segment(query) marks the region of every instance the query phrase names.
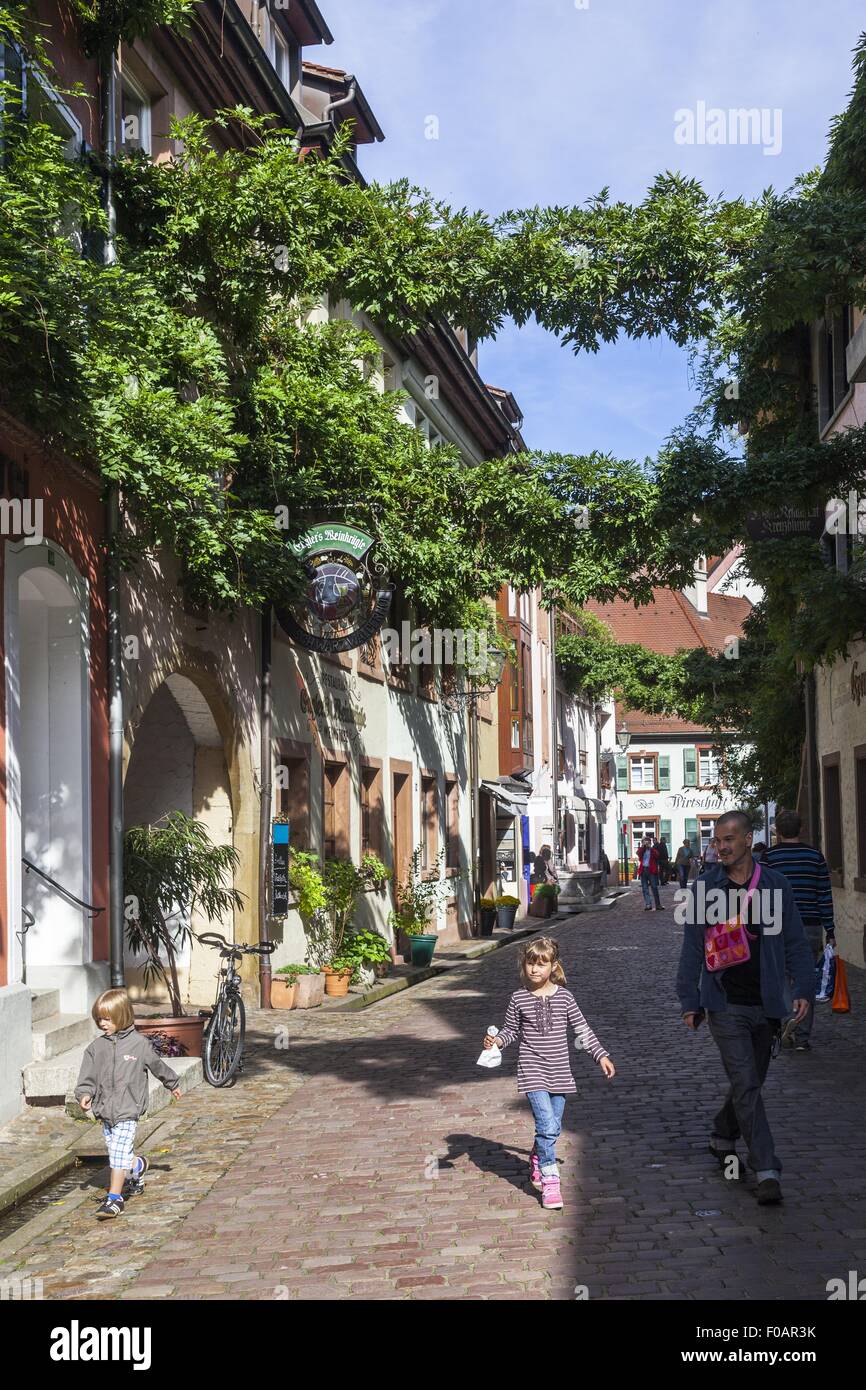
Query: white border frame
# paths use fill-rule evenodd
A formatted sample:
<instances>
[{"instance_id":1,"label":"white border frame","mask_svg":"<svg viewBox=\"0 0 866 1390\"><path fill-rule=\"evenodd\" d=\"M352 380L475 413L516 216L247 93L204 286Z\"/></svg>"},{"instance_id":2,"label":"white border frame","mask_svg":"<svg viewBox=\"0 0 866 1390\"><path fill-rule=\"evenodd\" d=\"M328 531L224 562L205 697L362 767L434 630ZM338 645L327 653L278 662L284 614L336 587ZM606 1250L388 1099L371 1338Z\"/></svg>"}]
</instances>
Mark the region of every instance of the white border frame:
<instances>
[{"instance_id":1,"label":"white border frame","mask_svg":"<svg viewBox=\"0 0 866 1390\"><path fill-rule=\"evenodd\" d=\"M82 899L92 901L92 802L91 767L90 618L88 584L66 553L54 542L44 541L36 547L20 541L6 543L5 560L4 612L6 720L7 803L6 814L8 940L9 984L21 983L22 964L20 943L17 936L22 924L22 876L21 781L18 754L21 739L20 694L15 693L14 676L20 673L20 616L18 584L21 577L32 569L49 569L62 578L78 601L81 615L82 803ZM92 918L82 910L82 965L91 964L93 956ZM47 557L50 551L56 558L50 565Z\"/></svg>"}]
</instances>

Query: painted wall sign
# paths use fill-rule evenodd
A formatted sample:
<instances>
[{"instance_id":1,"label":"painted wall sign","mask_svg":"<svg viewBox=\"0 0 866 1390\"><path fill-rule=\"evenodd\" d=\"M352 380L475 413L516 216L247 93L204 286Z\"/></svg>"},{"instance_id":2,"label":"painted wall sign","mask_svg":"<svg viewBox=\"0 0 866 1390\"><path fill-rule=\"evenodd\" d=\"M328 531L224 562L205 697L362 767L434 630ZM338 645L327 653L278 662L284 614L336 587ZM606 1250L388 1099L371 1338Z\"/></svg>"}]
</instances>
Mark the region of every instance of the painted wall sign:
<instances>
[{"instance_id":1,"label":"painted wall sign","mask_svg":"<svg viewBox=\"0 0 866 1390\"><path fill-rule=\"evenodd\" d=\"M275 918L285 917L289 910L289 852L290 826L288 821L273 821L272 826L271 867L271 915Z\"/></svg>"},{"instance_id":2,"label":"painted wall sign","mask_svg":"<svg viewBox=\"0 0 866 1390\"><path fill-rule=\"evenodd\" d=\"M826 508L821 505L810 509L791 507L782 507L773 512L749 514L745 519L745 524L748 535L753 539L760 540L798 536L806 536L818 540L823 533L826 519Z\"/></svg>"},{"instance_id":3,"label":"painted wall sign","mask_svg":"<svg viewBox=\"0 0 866 1390\"><path fill-rule=\"evenodd\" d=\"M389 609L393 590L384 567L371 563L374 539L358 528L337 524L317 524L291 546L293 553L304 562L308 583L304 598L294 606L276 609L277 618L287 635L300 645L314 652L340 652L363 646L381 629Z\"/></svg>"},{"instance_id":4,"label":"painted wall sign","mask_svg":"<svg viewBox=\"0 0 866 1390\"><path fill-rule=\"evenodd\" d=\"M862 699L866 697L866 672L862 673L858 672L858 663L855 659L852 666L850 689L851 700L859 707Z\"/></svg>"}]
</instances>

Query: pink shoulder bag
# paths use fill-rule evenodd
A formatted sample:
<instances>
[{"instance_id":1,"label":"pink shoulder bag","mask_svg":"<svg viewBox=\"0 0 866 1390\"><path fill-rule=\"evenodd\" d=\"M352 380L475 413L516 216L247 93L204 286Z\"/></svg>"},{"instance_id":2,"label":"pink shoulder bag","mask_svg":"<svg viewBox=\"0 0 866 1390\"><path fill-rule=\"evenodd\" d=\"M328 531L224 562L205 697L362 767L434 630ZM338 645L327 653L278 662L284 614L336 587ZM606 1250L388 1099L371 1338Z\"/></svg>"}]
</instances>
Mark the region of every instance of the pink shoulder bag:
<instances>
[{"instance_id":1,"label":"pink shoulder bag","mask_svg":"<svg viewBox=\"0 0 866 1390\"><path fill-rule=\"evenodd\" d=\"M705 928L704 951L706 969L710 972L714 972L747 962L751 957L749 941L757 938L741 924L739 911L735 922L726 921ZM745 908L747 909L760 878L760 864L755 862L754 872L748 887Z\"/></svg>"}]
</instances>

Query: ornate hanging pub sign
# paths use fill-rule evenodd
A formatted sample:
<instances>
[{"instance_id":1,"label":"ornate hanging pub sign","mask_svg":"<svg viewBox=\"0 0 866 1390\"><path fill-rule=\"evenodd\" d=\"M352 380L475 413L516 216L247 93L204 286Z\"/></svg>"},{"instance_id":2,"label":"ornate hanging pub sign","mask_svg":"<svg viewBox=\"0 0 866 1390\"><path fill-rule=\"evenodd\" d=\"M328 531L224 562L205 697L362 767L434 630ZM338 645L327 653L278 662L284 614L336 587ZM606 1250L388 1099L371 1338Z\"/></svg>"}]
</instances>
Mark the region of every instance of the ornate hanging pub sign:
<instances>
[{"instance_id":1,"label":"ornate hanging pub sign","mask_svg":"<svg viewBox=\"0 0 866 1390\"><path fill-rule=\"evenodd\" d=\"M371 561L374 539L359 529L339 523L322 523L314 526L290 548L303 563L309 580L303 599L295 605L276 609L277 618L287 635L300 645L314 652L342 652L364 645L381 629L388 612L393 590L384 567Z\"/></svg>"}]
</instances>

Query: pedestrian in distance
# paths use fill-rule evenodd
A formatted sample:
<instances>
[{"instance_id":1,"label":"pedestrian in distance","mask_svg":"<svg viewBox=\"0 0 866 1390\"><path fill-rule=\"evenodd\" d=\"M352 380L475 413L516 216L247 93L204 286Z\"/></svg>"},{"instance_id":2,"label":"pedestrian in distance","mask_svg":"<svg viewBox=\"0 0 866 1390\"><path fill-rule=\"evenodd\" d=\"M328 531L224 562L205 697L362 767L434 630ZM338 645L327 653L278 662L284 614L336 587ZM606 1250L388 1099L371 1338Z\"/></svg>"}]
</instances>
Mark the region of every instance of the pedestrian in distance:
<instances>
[{"instance_id":1,"label":"pedestrian in distance","mask_svg":"<svg viewBox=\"0 0 866 1390\"><path fill-rule=\"evenodd\" d=\"M776 817L776 844L765 853L765 862L783 874L790 882L804 926L810 949L815 959L821 954L826 944L836 947L832 889L827 863L821 851L801 842L802 820L797 811L779 810ZM794 1017L787 1020L782 1031L782 1045L801 1053L811 1050L811 1037L814 1020L814 1005L801 1021Z\"/></svg>"},{"instance_id":2,"label":"pedestrian in distance","mask_svg":"<svg viewBox=\"0 0 866 1390\"><path fill-rule=\"evenodd\" d=\"M568 988L556 941L547 935L535 938L521 951L520 966L522 986L511 995L502 1030L494 1037L485 1034L483 1048L506 1047L518 1040L518 1091L528 1098L535 1121L535 1137L530 1156L530 1182L542 1195L542 1207L560 1210L563 1206L556 1150L567 1095L577 1092L570 1066L568 1032L570 1026L581 1045L598 1064L609 1081L616 1073L614 1063L593 1032Z\"/></svg>"},{"instance_id":3,"label":"pedestrian in distance","mask_svg":"<svg viewBox=\"0 0 866 1390\"><path fill-rule=\"evenodd\" d=\"M719 863L718 841L714 835L709 841L703 853L701 861L701 871L703 872L709 865Z\"/></svg>"},{"instance_id":4,"label":"pedestrian in distance","mask_svg":"<svg viewBox=\"0 0 866 1390\"><path fill-rule=\"evenodd\" d=\"M772 866L757 865L753 858L751 822L743 811L730 811L715 822L720 857L686 893L676 911L685 925L676 988L685 1025L695 1031L706 1015L730 1084L724 1103L714 1119L709 1148L727 1177L740 1174L736 1142L742 1136L748 1147L748 1163L757 1176L756 1198L761 1205L781 1202L781 1162L777 1156L761 1093L782 1019L788 1012L786 977L794 979L793 1013L804 1019L815 992L815 968L790 882ZM719 969L718 932L730 928L740 959L724 969ZM726 908L723 922L716 908Z\"/></svg>"},{"instance_id":5,"label":"pedestrian in distance","mask_svg":"<svg viewBox=\"0 0 866 1390\"><path fill-rule=\"evenodd\" d=\"M763 841L753 843L752 850L753 858L760 863L764 863L767 849L767 844Z\"/></svg>"},{"instance_id":6,"label":"pedestrian in distance","mask_svg":"<svg viewBox=\"0 0 866 1390\"><path fill-rule=\"evenodd\" d=\"M132 1006L126 990L116 988L103 992L95 1001L91 1013L102 1034L87 1047L83 1057L75 1095L82 1108L101 1120L111 1169L108 1194L95 1212L99 1220L115 1219L124 1211L124 1181L129 1178L128 1195L139 1195L144 1189L143 1178L149 1166L147 1158L134 1153L137 1123L148 1107L148 1072L152 1072L175 1097L180 1100L179 1078L158 1054L150 1041L135 1030Z\"/></svg>"},{"instance_id":7,"label":"pedestrian in distance","mask_svg":"<svg viewBox=\"0 0 866 1390\"><path fill-rule=\"evenodd\" d=\"M640 880L646 912L653 910L653 898L656 911L662 911L659 890L659 858L658 851L652 842L651 836L646 835L640 847L635 862L634 874Z\"/></svg>"},{"instance_id":8,"label":"pedestrian in distance","mask_svg":"<svg viewBox=\"0 0 866 1390\"><path fill-rule=\"evenodd\" d=\"M688 884L693 858L690 840L686 838L678 849L675 858L675 866L680 888L686 888Z\"/></svg>"},{"instance_id":9,"label":"pedestrian in distance","mask_svg":"<svg viewBox=\"0 0 866 1390\"><path fill-rule=\"evenodd\" d=\"M670 856L668 847L665 839L656 837L653 842L657 852L659 865L659 876L660 882L663 886L669 881L670 873Z\"/></svg>"},{"instance_id":10,"label":"pedestrian in distance","mask_svg":"<svg viewBox=\"0 0 866 1390\"><path fill-rule=\"evenodd\" d=\"M535 856L533 880L537 886L548 883L558 886L558 879L552 861L552 847L548 844L543 844Z\"/></svg>"}]
</instances>

